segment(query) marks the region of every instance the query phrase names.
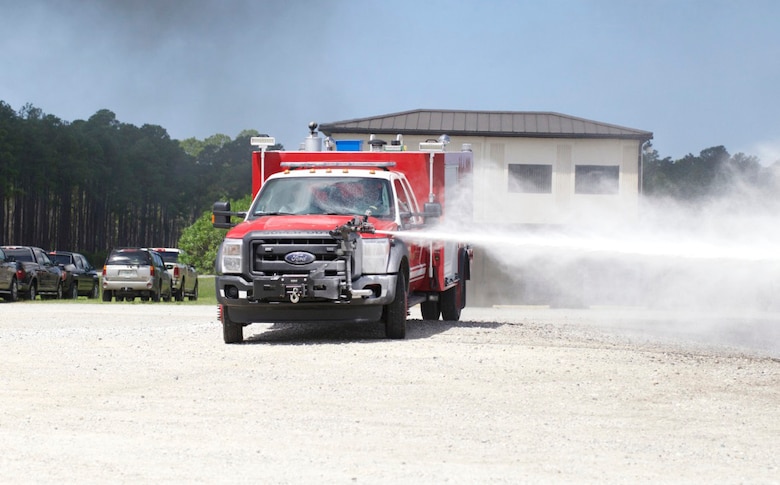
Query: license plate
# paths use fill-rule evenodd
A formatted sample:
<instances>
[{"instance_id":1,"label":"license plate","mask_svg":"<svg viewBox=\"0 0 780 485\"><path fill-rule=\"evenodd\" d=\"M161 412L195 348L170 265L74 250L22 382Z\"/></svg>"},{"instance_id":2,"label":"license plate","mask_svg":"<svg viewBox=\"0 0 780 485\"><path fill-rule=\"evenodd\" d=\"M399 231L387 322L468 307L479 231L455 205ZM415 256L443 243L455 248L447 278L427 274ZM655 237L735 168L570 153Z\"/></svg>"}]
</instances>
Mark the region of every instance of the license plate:
<instances>
[{"instance_id":1,"label":"license plate","mask_svg":"<svg viewBox=\"0 0 780 485\"><path fill-rule=\"evenodd\" d=\"M133 278L137 276L136 270L119 270L118 275L121 277L133 277Z\"/></svg>"}]
</instances>

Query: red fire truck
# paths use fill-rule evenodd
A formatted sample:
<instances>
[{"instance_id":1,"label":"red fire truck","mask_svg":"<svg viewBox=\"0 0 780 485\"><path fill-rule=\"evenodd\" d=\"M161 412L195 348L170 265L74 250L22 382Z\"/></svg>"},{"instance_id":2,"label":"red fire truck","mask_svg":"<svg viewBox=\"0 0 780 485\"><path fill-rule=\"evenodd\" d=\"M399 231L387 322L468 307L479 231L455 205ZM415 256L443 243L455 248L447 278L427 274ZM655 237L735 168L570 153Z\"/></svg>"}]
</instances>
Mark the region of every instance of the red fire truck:
<instances>
[{"instance_id":1,"label":"red fire truck","mask_svg":"<svg viewBox=\"0 0 780 485\"><path fill-rule=\"evenodd\" d=\"M408 308L420 303L423 319L457 321L466 302L466 288L472 257L471 248L459 241L432 240L431 229L445 219L449 212L470 213L468 209L454 206L456 200L469 200L473 156L467 145L459 152L447 152L445 141L433 140L420 144L420 151L406 151L400 136L389 143L372 138L369 151L339 151L316 131L317 123L309 124L310 132L300 151L267 151L274 138L254 137L252 143L261 148L253 153L253 201L247 213L232 212L228 201L213 204L213 227L230 229L220 247L216 259L216 291L225 344L243 341L243 327L253 323L325 322L330 321L383 322L387 338L405 339ZM236 224L233 217L244 219Z\"/></svg>"}]
</instances>

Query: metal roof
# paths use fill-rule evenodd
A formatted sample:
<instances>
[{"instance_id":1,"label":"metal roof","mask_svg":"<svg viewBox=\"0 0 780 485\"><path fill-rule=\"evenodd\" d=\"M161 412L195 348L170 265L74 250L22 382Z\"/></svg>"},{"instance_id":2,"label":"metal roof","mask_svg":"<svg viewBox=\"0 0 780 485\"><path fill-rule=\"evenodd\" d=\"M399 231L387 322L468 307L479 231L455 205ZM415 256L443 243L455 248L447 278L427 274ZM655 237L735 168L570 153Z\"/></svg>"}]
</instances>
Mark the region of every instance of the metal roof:
<instances>
[{"instance_id":1,"label":"metal roof","mask_svg":"<svg viewBox=\"0 0 780 485\"><path fill-rule=\"evenodd\" d=\"M550 112L438 110L419 109L371 117L324 123L319 126L319 131L328 136L335 134L417 134L421 135L442 134L462 136L573 138L615 138L649 140L654 136L651 132Z\"/></svg>"}]
</instances>

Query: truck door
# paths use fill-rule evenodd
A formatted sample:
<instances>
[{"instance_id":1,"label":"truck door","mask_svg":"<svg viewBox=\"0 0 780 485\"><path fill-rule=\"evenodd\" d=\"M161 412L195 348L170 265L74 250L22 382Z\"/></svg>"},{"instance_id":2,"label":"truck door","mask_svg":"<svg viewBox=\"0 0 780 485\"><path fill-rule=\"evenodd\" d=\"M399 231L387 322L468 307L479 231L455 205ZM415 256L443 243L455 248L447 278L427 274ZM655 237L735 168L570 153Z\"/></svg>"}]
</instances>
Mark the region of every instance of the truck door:
<instances>
[{"instance_id":1,"label":"truck door","mask_svg":"<svg viewBox=\"0 0 780 485\"><path fill-rule=\"evenodd\" d=\"M43 250L33 247L34 257L40 268L39 274L38 275L40 288L46 291L51 291L56 290L59 283L59 276L60 274L52 269L55 265L49 258Z\"/></svg>"},{"instance_id":2,"label":"truck door","mask_svg":"<svg viewBox=\"0 0 780 485\"><path fill-rule=\"evenodd\" d=\"M396 178L393 183L397 202L397 212L400 219L400 226L402 230L411 230L422 227L422 222L416 200L413 196L408 184L403 183L403 180ZM426 253L424 243L409 241L407 243L410 255L410 290L420 289L427 275L427 268Z\"/></svg>"}]
</instances>

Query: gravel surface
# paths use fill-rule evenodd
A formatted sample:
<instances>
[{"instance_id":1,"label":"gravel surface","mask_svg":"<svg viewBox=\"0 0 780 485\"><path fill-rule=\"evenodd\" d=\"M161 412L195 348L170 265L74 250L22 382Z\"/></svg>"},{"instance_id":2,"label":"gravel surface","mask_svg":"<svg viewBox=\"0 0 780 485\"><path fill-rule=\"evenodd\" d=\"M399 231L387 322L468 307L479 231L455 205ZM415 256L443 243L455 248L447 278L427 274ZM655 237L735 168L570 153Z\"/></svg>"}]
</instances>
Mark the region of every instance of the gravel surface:
<instances>
[{"instance_id":1,"label":"gravel surface","mask_svg":"<svg viewBox=\"0 0 780 485\"><path fill-rule=\"evenodd\" d=\"M65 303L20 302L0 304L0 384L0 483L518 483L780 483L780 375L779 314L698 316L611 308L572 310L531 307L466 308L460 323L422 321L413 310L406 341L385 341L381 325L253 325L246 328L244 345L223 345L214 306L189 304Z\"/></svg>"}]
</instances>

